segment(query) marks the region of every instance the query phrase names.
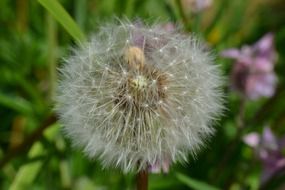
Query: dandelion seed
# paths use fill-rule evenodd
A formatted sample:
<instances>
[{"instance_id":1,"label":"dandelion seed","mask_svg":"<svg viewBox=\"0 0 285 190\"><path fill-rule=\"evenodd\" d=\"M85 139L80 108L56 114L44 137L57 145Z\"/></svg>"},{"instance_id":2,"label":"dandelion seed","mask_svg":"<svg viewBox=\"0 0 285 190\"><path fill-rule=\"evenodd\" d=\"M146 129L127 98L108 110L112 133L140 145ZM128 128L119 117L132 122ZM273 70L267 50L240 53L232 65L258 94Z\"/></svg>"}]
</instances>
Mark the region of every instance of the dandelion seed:
<instances>
[{"instance_id":1,"label":"dandelion seed","mask_svg":"<svg viewBox=\"0 0 285 190\"><path fill-rule=\"evenodd\" d=\"M61 74L56 100L56 110L60 118L64 131L76 146L81 147L86 155L91 158L99 159L105 167L119 167L124 171L135 170L139 171L147 168L152 164L163 165L167 160L167 163L185 161L189 153L195 154L214 131L212 127L213 119L220 115L222 108L221 78L217 66L213 65L213 60L209 52L205 52L197 39L180 34L174 31L169 32L161 27L153 26L147 27L142 25L138 26L125 22L119 24L109 24L100 28L98 33L87 43L83 47L74 50L74 55L70 56L60 70Z\"/></svg>"}]
</instances>

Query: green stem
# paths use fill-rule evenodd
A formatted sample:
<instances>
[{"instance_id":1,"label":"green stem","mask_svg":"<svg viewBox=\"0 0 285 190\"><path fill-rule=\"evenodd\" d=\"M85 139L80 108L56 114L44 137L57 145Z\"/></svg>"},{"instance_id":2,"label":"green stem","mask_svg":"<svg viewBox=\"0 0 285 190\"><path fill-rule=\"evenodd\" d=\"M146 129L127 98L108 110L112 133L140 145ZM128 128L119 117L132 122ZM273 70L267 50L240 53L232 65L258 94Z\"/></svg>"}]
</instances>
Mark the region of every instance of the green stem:
<instances>
[{"instance_id":1,"label":"green stem","mask_svg":"<svg viewBox=\"0 0 285 190\"><path fill-rule=\"evenodd\" d=\"M206 36L207 35L211 33L213 29L220 20L223 15L224 11L227 10L227 9L229 2L228 0L222 0L219 5L218 8L219 6L219 8L214 17L211 23L207 28L205 32Z\"/></svg>"},{"instance_id":2,"label":"green stem","mask_svg":"<svg viewBox=\"0 0 285 190\"><path fill-rule=\"evenodd\" d=\"M57 54L56 56L57 48L57 26L55 20L49 15L47 15L47 35L48 53L48 62L50 81L50 97L53 98L55 92L56 86L57 76L56 78L57 59Z\"/></svg>"},{"instance_id":3,"label":"green stem","mask_svg":"<svg viewBox=\"0 0 285 190\"><path fill-rule=\"evenodd\" d=\"M187 31L191 31L191 27L192 28L187 16L184 11L181 1L182 0L176 0L175 3L176 1L176 5L178 9L180 15L182 19L182 21L186 30Z\"/></svg>"},{"instance_id":4,"label":"green stem","mask_svg":"<svg viewBox=\"0 0 285 190\"><path fill-rule=\"evenodd\" d=\"M17 18L16 22L17 28L20 33L24 33L27 29L28 11L28 1L26 0L17 0L16 3L16 12Z\"/></svg>"},{"instance_id":5,"label":"green stem","mask_svg":"<svg viewBox=\"0 0 285 190\"><path fill-rule=\"evenodd\" d=\"M84 31L86 18L87 10L87 0L78 0L74 2L75 15L75 19L79 27Z\"/></svg>"},{"instance_id":6,"label":"green stem","mask_svg":"<svg viewBox=\"0 0 285 190\"><path fill-rule=\"evenodd\" d=\"M42 98L39 92L38 91L31 83L21 76L15 76L15 79L19 85L24 91L31 99L34 105L36 105L37 106L33 106L39 114L40 113L45 109L45 108L44 104L42 100Z\"/></svg>"}]
</instances>

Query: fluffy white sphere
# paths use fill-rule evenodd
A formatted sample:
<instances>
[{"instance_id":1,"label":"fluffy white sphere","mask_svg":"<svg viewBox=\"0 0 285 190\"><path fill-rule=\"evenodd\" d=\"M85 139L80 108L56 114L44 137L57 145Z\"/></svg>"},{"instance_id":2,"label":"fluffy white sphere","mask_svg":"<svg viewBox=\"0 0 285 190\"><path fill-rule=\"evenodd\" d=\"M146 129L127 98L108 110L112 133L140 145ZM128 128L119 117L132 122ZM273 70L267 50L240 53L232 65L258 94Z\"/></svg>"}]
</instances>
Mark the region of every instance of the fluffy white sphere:
<instances>
[{"instance_id":1,"label":"fluffy white sphere","mask_svg":"<svg viewBox=\"0 0 285 190\"><path fill-rule=\"evenodd\" d=\"M186 161L189 153L195 154L213 132L211 125L221 112L222 108L221 78L219 70L214 64L211 56L195 38L180 34L174 31L168 31L159 26L155 25L149 27L135 25L125 22L118 24L110 24L100 27L98 33L91 38L90 42L75 50L73 55L66 59L65 63L60 70L61 74L56 100L56 109L65 132L75 145L81 147L86 155L91 158L98 158L107 167L118 167L125 171L146 169L149 165L169 160L173 162L180 161Z\"/></svg>"}]
</instances>

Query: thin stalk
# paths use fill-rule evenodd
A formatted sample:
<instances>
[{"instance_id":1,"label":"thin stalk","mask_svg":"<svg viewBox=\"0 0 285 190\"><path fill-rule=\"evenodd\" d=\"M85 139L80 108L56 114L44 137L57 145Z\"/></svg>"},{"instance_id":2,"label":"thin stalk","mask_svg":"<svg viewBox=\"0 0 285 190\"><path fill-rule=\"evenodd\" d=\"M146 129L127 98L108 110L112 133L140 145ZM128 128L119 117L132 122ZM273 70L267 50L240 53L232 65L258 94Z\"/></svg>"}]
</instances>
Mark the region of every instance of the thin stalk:
<instances>
[{"instance_id":1,"label":"thin stalk","mask_svg":"<svg viewBox=\"0 0 285 190\"><path fill-rule=\"evenodd\" d=\"M57 78L56 76L57 58L57 25L55 21L50 14L47 14L47 35L48 53L48 65L49 69L50 87L50 98L52 99L54 95L55 91Z\"/></svg>"},{"instance_id":2,"label":"thin stalk","mask_svg":"<svg viewBox=\"0 0 285 190\"><path fill-rule=\"evenodd\" d=\"M241 140L242 134L243 136L243 131L245 128L245 113L246 103L246 99L243 97L241 100L240 104L239 111L238 115L236 119L237 132L234 139L227 146L229 151L226 152L222 158L221 158L216 170L214 173L213 178L216 181L220 178L223 173L222 171L227 167L227 165L235 152L236 151Z\"/></svg>"},{"instance_id":3,"label":"thin stalk","mask_svg":"<svg viewBox=\"0 0 285 190\"><path fill-rule=\"evenodd\" d=\"M87 16L87 12L88 8L87 9L88 4L87 0L81 0L77 1L74 1L75 17L76 22L80 28L84 31L85 28L85 24Z\"/></svg>"},{"instance_id":4,"label":"thin stalk","mask_svg":"<svg viewBox=\"0 0 285 190\"><path fill-rule=\"evenodd\" d=\"M181 0L176 0L175 3L176 1L176 5L179 11L180 16L182 20L184 27L186 30L187 31L191 31L192 27L191 28L191 24L186 14L185 13L184 8L183 10L183 6Z\"/></svg>"},{"instance_id":5,"label":"thin stalk","mask_svg":"<svg viewBox=\"0 0 285 190\"><path fill-rule=\"evenodd\" d=\"M218 9L214 16L213 17L213 18L210 24L207 28L205 32L206 36L210 34L214 28L221 19L224 14L223 14L226 9L227 11L227 8L229 4L230 1L226 0L222 0L222 2L221 0L218 6Z\"/></svg>"},{"instance_id":6,"label":"thin stalk","mask_svg":"<svg viewBox=\"0 0 285 190\"><path fill-rule=\"evenodd\" d=\"M147 190L148 188L148 172L147 170L144 170L140 171L137 175L137 190Z\"/></svg>"},{"instance_id":7,"label":"thin stalk","mask_svg":"<svg viewBox=\"0 0 285 190\"><path fill-rule=\"evenodd\" d=\"M17 18L16 22L17 28L20 33L22 33L26 32L27 28L28 28L27 23L28 17L27 19L28 15L28 1L26 0L17 0L16 3L16 12Z\"/></svg>"}]
</instances>

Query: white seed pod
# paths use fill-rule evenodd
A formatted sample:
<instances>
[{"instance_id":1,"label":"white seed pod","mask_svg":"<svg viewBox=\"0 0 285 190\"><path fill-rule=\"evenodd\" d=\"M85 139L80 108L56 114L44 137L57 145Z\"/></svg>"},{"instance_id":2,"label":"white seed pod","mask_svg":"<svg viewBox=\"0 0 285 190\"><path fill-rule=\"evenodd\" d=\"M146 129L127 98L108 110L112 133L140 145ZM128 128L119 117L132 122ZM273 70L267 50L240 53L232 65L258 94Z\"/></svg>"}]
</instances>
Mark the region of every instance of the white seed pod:
<instances>
[{"instance_id":1,"label":"white seed pod","mask_svg":"<svg viewBox=\"0 0 285 190\"><path fill-rule=\"evenodd\" d=\"M221 88L222 82L219 70L213 63L213 58L203 47L196 38L169 31L155 25L147 27L134 25L128 22L122 22L118 24L108 24L99 28L99 32L91 38L90 42L75 50L73 55L66 59L64 64L60 70L61 74L56 99L56 111L59 116L65 133L72 141L74 145L81 147L86 155L93 159L100 159L104 167L118 167L125 171L146 169L149 165L169 160L173 162L180 161L186 161L189 153L196 154L213 132L212 124L220 114L222 110L222 97Z\"/></svg>"}]
</instances>

